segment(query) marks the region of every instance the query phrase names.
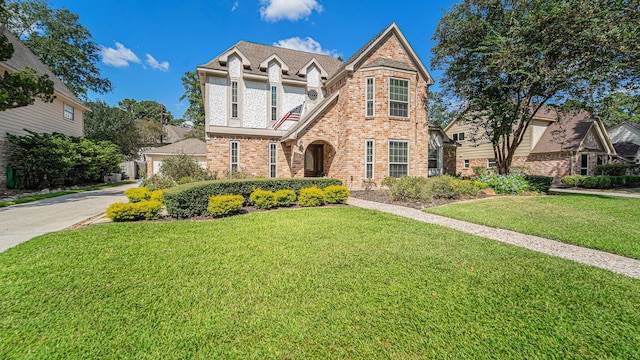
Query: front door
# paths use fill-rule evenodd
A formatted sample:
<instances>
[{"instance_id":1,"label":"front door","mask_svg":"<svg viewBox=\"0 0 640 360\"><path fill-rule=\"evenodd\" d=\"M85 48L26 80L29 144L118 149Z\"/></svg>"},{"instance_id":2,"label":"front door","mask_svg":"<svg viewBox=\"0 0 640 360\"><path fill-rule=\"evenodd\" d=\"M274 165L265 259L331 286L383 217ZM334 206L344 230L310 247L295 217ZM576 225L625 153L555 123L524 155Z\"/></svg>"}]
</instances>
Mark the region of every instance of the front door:
<instances>
[{"instance_id":1,"label":"front door","mask_svg":"<svg viewBox=\"0 0 640 360\"><path fill-rule=\"evenodd\" d=\"M324 160L323 156L324 152L324 144L313 144L309 145L305 153L305 168L304 177L319 177L324 175L324 169L323 164Z\"/></svg>"}]
</instances>

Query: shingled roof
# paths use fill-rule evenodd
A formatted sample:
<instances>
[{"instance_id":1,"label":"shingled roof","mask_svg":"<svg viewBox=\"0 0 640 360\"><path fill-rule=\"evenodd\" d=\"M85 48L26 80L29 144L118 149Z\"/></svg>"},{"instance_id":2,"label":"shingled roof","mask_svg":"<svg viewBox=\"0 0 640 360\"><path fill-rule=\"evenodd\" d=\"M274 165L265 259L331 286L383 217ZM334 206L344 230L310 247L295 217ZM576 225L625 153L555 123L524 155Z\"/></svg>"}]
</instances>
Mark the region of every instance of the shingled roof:
<instances>
[{"instance_id":1,"label":"shingled roof","mask_svg":"<svg viewBox=\"0 0 640 360\"><path fill-rule=\"evenodd\" d=\"M33 68L39 76L48 75L50 79L54 82L54 86L55 92L68 100L77 104L88 110L83 104L65 84L55 75L51 71L47 66L43 63L4 25L0 25L0 31L8 40L13 46L14 52L11 58L2 62L4 66L8 67L11 71L20 71L27 67Z\"/></svg>"},{"instance_id":2,"label":"shingled roof","mask_svg":"<svg viewBox=\"0 0 640 360\"><path fill-rule=\"evenodd\" d=\"M533 118L546 118L560 121L555 121L549 125L531 152L532 153L549 153L569 150L574 151L579 150L582 143L586 136L593 127L595 122L586 111L573 111L566 114L560 115L550 107L544 106Z\"/></svg>"},{"instance_id":3,"label":"shingled roof","mask_svg":"<svg viewBox=\"0 0 640 360\"><path fill-rule=\"evenodd\" d=\"M342 61L330 56L273 46L265 45L244 41L240 41L218 56L207 63L198 67L204 69L228 71L227 65L220 62L221 56L229 52L235 48L250 61L250 67L245 67L244 72L250 74L268 76L267 70L260 68L260 64L269 58L273 55L277 55L289 69L287 73L282 75L282 79L302 80L303 78L297 73L314 58L319 64L330 76L336 72L338 68L342 65Z\"/></svg>"}]
</instances>

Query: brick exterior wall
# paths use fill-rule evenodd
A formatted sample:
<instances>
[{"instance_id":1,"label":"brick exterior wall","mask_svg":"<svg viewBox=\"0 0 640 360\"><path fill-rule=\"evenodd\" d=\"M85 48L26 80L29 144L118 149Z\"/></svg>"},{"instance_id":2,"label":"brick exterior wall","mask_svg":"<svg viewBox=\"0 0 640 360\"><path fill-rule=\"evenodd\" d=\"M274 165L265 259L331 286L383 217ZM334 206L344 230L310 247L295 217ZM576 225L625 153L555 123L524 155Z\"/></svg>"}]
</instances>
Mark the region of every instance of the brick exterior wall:
<instances>
[{"instance_id":1,"label":"brick exterior wall","mask_svg":"<svg viewBox=\"0 0 640 360\"><path fill-rule=\"evenodd\" d=\"M401 61L407 64L414 64L395 34L391 34L382 40L362 64L357 64L354 73L336 82L327 92L341 91L336 101L327 107L314 123L309 125L296 139L278 143L278 177L304 177L304 152L313 144L324 144L324 176L341 179L345 185L353 189L363 188L365 175L365 140L374 140L374 182L379 185L383 178L388 176L389 140L407 141L409 145L409 176L428 176L428 131L426 101L427 97L427 82L418 71L404 71L386 67L367 69L361 68L379 57ZM229 171L230 140L239 140L240 171L252 175L269 176L268 156L270 143L278 140L252 137L212 136L207 142L207 163L209 170L222 176ZM409 80L409 118L394 118L389 116L389 78ZM375 77L375 116L365 118L365 81L366 77ZM452 156L450 151L445 153L445 164L448 156L455 160L455 148ZM453 159L447 165L452 168Z\"/></svg>"},{"instance_id":2,"label":"brick exterior wall","mask_svg":"<svg viewBox=\"0 0 640 360\"><path fill-rule=\"evenodd\" d=\"M12 150L9 141L5 139L0 140L0 187L6 188L7 184L7 175L6 168L10 161L10 157Z\"/></svg>"}]
</instances>

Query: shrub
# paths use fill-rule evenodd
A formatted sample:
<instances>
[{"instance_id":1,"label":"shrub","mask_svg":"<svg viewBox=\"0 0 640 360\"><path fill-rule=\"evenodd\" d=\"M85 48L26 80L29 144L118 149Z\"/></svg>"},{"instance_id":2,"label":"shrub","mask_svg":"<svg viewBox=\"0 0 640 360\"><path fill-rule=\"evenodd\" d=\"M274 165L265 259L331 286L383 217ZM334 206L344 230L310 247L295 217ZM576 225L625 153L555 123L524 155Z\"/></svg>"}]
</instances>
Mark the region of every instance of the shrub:
<instances>
[{"instance_id":1,"label":"shrub","mask_svg":"<svg viewBox=\"0 0 640 360\"><path fill-rule=\"evenodd\" d=\"M525 192L528 188L528 183L525 179L524 175L520 174L503 175L493 174L487 174L480 177L480 181L485 183L494 190L497 194L521 194Z\"/></svg>"},{"instance_id":2,"label":"shrub","mask_svg":"<svg viewBox=\"0 0 640 360\"><path fill-rule=\"evenodd\" d=\"M251 193L249 199L252 204L257 208L265 210L270 209L276 206L277 202L274 194L272 191L257 189Z\"/></svg>"},{"instance_id":3,"label":"shrub","mask_svg":"<svg viewBox=\"0 0 640 360\"><path fill-rule=\"evenodd\" d=\"M596 188L599 182L597 177L593 176L584 176L581 181L580 185L583 187L588 188Z\"/></svg>"},{"instance_id":4,"label":"shrub","mask_svg":"<svg viewBox=\"0 0 640 360\"><path fill-rule=\"evenodd\" d=\"M219 217L229 215L234 213L240 210L244 203L244 197L241 195L217 195L209 198L208 205L207 209L208 213L214 217Z\"/></svg>"},{"instance_id":5,"label":"shrub","mask_svg":"<svg viewBox=\"0 0 640 360\"><path fill-rule=\"evenodd\" d=\"M533 175L525 175L525 179L529 185L529 189L536 192L544 193L548 193L551 186L553 182L553 177Z\"/></svg>"},{"instance_id":6,"label":"shrub","mask_svg":"<svg viewBox=\"0 0 640 360\"><path fill-rule=\"evenodd\" d=\"M201 167L196 158L193 156L182 153L180 154L176 154L165 158L162 162L160 167L160 171L163 175L172 179L175 181L181 180L185 178L193 179L200 178L203 180L209 175L207 171Z\"/></svg>"},{"instance_id":7,"label":"shrub","mask_svg":"<svg viewBox=\"0 0 640 360\"><path fill-rule=\"evenodd\" d=\"M387 176L382 180L381 185L386 187L390 189L394 189L392 188L398 183L399 179L395 177L389 176Z\"/></svg>"},{"instance_id":8,"label":"shrub","mask_svg":"<svg viewBox=\"0 0 640 360\"><path fill-rule=\"evenodd\" d=\"M186 184L194 181L193 180L191 177L186 176L181 178L176 182L178 184L176 185L181 185Z\"/></svg>"},{"instance_id":9,"label":"shrub","mask_svg":"<svg viewBox=\"0 0 640 360\"><path fill-rule=\"evenodd\" d=\"M325 204L325 194L323 190L314 186L315 187L305 188L301 189L298 199L300 206L306 207L321 206Z\"/></svg>"},{"instance_id":10,"label":"shrub","mask_svg":"<svg viewBox=\"0 0 640 360\"><path fill-rule=\"evenodd\" d=\"M581 183L582 179L586 176L580 175L569 175L561 178L561 183L567 186L574 187L581 185Z\"/></svg>"},{"instance_id":11,"label":"shrub","mask_svg":"<svg viewBox=\"0 0 640 360\"><path fill-rule=\"evenodd\" d=\"M295 191L288 189L283 189L275 192L274 195L277 205L277 206L288 207L294 204L297 198Z\"/></svg>"},{"instance_id":12,"label":"shrub","mask_svg":"<svg viewBox=\"0 0 640 360\"><path fill-rule=\"evenodd\" d=\"M329 186L324 189L325 197L327 203L332 204L336 204L338 203L342 204L346 203L350 195L347 187L340 185L332 185L334 186Z\"/></svg>"},{"instance_id":13,"label":"shrub","mask_svg":"<svg viewBox=\"0 0 640 360\"><path fill-rule=\"evenodd\" d=\"M450 185L452 190L453 196L452 198L458 199L463 198L472 198L476 197L481 190L488 187L486 184L478 181L469 180L451 179Z\"/></svg>"},{"instance_id":14,"label":"shrub","mask_svg":"<svg viewBox=\"0 0 640 360\"><path fill-rule=\"evenodd\" d=\"M451 176L447 175L441 175L437 176L428 178L427 183L427 189L429 193L431 198L442 198L451 199L456 197L454 190L452 186L452 182L455 178Z\"/></svg>"},{"instance_id":15,"label":"shrub","mask_svg":"<svg viewBox=\"0 0 640 360\"><path fill-rule=\"evenodd\" d=\"M139 187L137 188L133 188L129 189L124 193L127 197L131 203L136 203L142 201L151 199L151 195L152 193L148 188L144 187Z\"/></svg>"},{"instance_id":16,"label":"shrub","mask_svg":"<svg viewBox=\"0 0 640 360\"><path fill-rule=\"evenodd\" d=\"M154 200L164 204L164 199L163 195L162 190L155 190L151 192L150 196L150 200Z\"/></svg>"},{"instance_id":17,"label":"shrub","mask_svg":"<svg viewBox=\"0 0 640 360\"><path fill-rule=\"evenodd\" d=\"M424 177L413 177L403 176L399 178L391 189L391 195L394 200L401 201L409 201L413 202L430 200L431 196L427 188L428 183L428 179Z\"/></svg>"},{"instance_id":18,"label":"shrub","mask_svg":"<svg viewBox=\"0 0 640 360\"><path fill-rule=\"evenodd\" d=\"M484 166L474 166L473 165L472 170L475 176L479 177L487 174L488 173L486 167Z\"/></svg>"},{"instance_id":19,"label":"shrub","mask_svg":"<svg viewBox=\"0 0 640 360\"><path fill-rule=\"evenodd\" d=\"M302 188L314 186L322 188L332 185L341 185L341 181L336 179L324 178L270 178L268 179L228 180L204 181L191 183L164 190L163 192L168 211L171 216L178 218L186 218L199 215L206 212L209 197L215 195L223 195L238 194L243 196L248 200L251 193L257 188L265 190L275 191L283 189L290 189L297 192Z\"/></svg>"},{"instance_id":20,"label":"shrub","mask_svg":"<svg viewBox=\"0 0 640 360\"><path fill-rule=\"evenodd\" d=\"M158 219L163 206L160 202L153 200L146 200L133 203L125 203L119 202L110 205L107 210L106 217L115 222Z\"/></svg>"},{"instance_id":21,"label":"shrub","mask_svg":"<svg viewBox=\"0 0 640 360\"><path fill-rule=\"evenodd\" d=\"M143 180L141 185L147 188L152 191L170 188L176 186L176 183L172 179L158 174L154 174L149 178Z\"/></svg>"},{"instance_id":22,"label":"shrub","mask_svg":"<svg viewBox=\"0 0 640 360\"><path fill-rule=\"evenodd\" d=\"M609 164L605 165L600 165L596 166L596 171L601 171L603 175L615 176L636 175L640 175L640 164Z\"/></svg>"}]
</instances>

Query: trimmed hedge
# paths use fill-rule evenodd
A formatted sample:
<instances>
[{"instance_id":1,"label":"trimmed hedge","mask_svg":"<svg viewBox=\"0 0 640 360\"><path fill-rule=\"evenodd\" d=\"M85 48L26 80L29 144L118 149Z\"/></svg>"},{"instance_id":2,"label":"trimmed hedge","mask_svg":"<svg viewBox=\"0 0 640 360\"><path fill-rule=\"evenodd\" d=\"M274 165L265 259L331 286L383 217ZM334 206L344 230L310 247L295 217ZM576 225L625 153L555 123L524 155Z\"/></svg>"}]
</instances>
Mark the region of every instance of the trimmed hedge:
<instances>
[{"instance_id":1,"label":"trimmed hedge","mask_svg":"<svg viewBox=\"0 0 640 360\"><path fill-rule=\"evenodd\" d=\"M229 215L239 211L242 207L245 200L243 196L239 195L220 195L216 196L211 196L208 201L208 205L207 209L208 213L214 217L219 217Z\"/></svg>"},{"instance_id":2,"label":"trimmed hedge","mask_svg":"<svg viewBox=\"0 0 640 360\"><path fill-rule=\"evenodd\" d=\"M328 204L342 204L346 203L350 195L348 188L344 186L340 185L332 185L334 186L329 186L324 189L325 199Z\"/></svg>"},{"instance_id":3,"label":"trimmed hedge","mask_svg":"<svg viewBox=\"0 0 640 360\"><path fill-rule=\"evenodd\" d=\"M562 177L561 182L566 185L574 187L576 186L586 188L598 188L603 189L610 188L633 187L640 186L640 176L595 176L573 175Z\"/></svg>"},{"instance_id":4,"label":"trimmed hedge","mask_svg":"<svg viewBox=\"0 0 640 360\"><path fill-rule=\"evenodd\" d=\"M605 165L600 165L596 166L596 171L600 171L603 175L612 176L627 176L640 175L640 164L609 164Z\"/></svg>"},{"instance_id":5,"label":"trimmed hedge","mask_svg":"<svg viewBox=\"0 0 640 360\"><path fill-rule=\"evenodd\" d=\"M260 189L257 189L251 193L249 198L251 203L256 207L263 210L267 210L276 207L277 203L274 192Z\"/></svg>"},{"instance_id":6,"label":"trimmed hedge","mask_svg":"<svg viewBox=\"0 0 640 360\"><path fill-rule=\"evenodd\" d=\"M158 219L163 206L159 201L149 200L137 201L139 202L124 203L120 202L111 204L107 210L106 217L115 222L146 220L151 220Z\"/></svg>"},{"instance_id":7,"label":"trimmed hedge","mask_svg":"<svg viewBox=\"0 0 640 360\"><path fill-rule=\"evenodd\" d=\"M314 186L315 187L305 188L300 190L300 194L298 200L299 205L303 207L310 207L321 206L325 204L325 194L323 190L319 188Z\"/></svg>"},{"instance_id":8,"label":"trimmed hedge","mask_svg":"<svg viewBox=\"0 0 640 360\"><path fill-rule=\"evenodd\" d=\"M277 206L287 207L292 206L295 202L297 198L295 191L288 189L282 189L284 190L279 190L274 193L275 198L276 200Z\"/></svg>"},{"instance_id":9,"label":"trimmed hedge","mask_svg":"<svg viewBox=\"0 0 640 360\"><path fill-rule=\"evenodd\" d=\"M529 184L529 188L530 190L542 193L548 193L553 182L554 178L549 176L529 175L525 175L525 179Z\"/></svg>"},{"instance_id":10,"label":"trimmed hedge","mask_svg":"<svg viewBox=\"0 0 640 360\"><path fill-rule=\"evenodd\" d=\"M322 188L333 185L342 185L340 180L328 178L271 178L267 179L253 179L219 180L197 182L186 184L163 190L164 197L168 212L172 217L179 218L187 218L207 213L208 200L211 196L220 195L231 195L238 194L243 196L248 203L250 194L256 189L260 189L272 191L276 191L284 189L290 189L299 194L300 189L315 186Z\"/></svg>"}]
</instances>

